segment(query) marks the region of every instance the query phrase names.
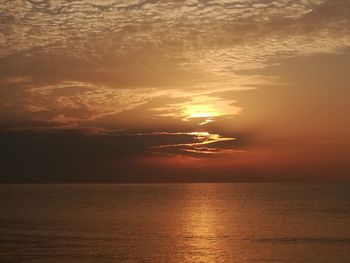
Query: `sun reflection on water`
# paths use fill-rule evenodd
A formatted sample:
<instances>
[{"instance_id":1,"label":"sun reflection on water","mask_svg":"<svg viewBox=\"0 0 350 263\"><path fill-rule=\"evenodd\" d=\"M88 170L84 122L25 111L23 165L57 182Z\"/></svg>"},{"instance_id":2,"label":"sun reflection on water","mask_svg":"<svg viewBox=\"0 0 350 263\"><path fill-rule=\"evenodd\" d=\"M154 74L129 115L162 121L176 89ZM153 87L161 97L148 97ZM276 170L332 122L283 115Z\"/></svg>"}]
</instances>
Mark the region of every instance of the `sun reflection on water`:
<instances>
[{"instance_id":1,"label":"sun reflection on water","mask_svg":"<svg viewBox=\"0 0 350 263\"><path fill-rule=\"evenodd\" d=\"M224 218L220 218L221 213L217 211L218 208L216 203L219 199L217 190L214 185L204 185L199 187L203 190L203 194L201 198L191 199L189 206L192 210L185 211L185 223L183 226L185 235L184 237L187 248L185 251L185 255L184 262L227 262L230 256L227 240L222 234L221 228L222 226L218 223L224 221ZM207 192L210 192L212 199L208 199Z\"/></svg>"}]
</instances>

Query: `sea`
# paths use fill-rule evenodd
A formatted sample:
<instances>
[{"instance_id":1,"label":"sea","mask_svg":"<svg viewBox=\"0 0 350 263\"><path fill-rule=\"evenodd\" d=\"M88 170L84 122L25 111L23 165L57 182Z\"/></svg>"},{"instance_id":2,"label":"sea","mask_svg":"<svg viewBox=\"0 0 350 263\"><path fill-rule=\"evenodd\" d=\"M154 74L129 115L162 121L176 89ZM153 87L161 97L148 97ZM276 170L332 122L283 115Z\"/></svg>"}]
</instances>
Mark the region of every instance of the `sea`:
<instances>
[{"instance_id":1,"label":"sea","mask_svg":"<svg viewBox=\"0 0 350 263\"><path fill-rule=\"evenodd\" d=\"M264 184L260 183L206 184L76 184L0 185L0 263L31 262L69 262L164 262L169 263L196 262L332 262L350 262L350 184Z\"/></svg>"}]
</instances>

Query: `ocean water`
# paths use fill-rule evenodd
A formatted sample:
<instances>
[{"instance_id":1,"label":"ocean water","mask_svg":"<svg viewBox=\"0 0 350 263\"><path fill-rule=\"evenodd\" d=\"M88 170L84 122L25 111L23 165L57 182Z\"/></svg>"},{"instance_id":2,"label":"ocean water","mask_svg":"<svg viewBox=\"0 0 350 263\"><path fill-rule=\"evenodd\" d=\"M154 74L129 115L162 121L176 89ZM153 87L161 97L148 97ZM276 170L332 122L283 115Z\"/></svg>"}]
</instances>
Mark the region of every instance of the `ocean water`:
<instances>
[{"instance_id":1,"label":"ocean water","mask_svg":"<svg viewBox=\"0 0 350 263\"><path fill-rule=\"evenodd\" d=\"M350 185L322 184L156 184L152 185L0 185L0 262L168 262L345 262L350 262Z\"/></svg>"}]
</instances>

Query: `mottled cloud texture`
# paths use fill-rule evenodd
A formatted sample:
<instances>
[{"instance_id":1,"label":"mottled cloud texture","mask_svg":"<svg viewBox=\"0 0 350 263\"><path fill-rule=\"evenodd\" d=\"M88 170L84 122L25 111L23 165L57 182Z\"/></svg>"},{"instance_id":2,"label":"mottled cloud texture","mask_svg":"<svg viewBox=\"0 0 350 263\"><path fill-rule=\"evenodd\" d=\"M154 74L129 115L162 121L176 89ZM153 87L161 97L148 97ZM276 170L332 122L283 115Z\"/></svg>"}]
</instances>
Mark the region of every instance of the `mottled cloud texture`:
<instances>
[{"instance_id":1,"label":"mottled cloud texture","mask_svg":"<svg viewBox=\"0 0 350 263\"><path fill-rule=\"evenodd\" d=\"M251 70L276 65L284 58L329 53L338 53L350 46L349 17L349 3L345 1L306 0L246 1L137 1L64 1L1 1L0 6L0 22L1 112L14 111L27 120L52 122L58 125L79 125L80 121L95 119L134 108L162 95L172 98L180 97L188 101L191 96L208 95L214 91L252 89L264 83L276 82L276 80L258 74L242 75L241 70Z\"/></svg>"},{"instance_id":2,"label":"mottled cloud texture","mask_svg":"<svg viewBox=\"0 0 350 263\"><path fill-rule=\"evenodd\" d=\"M233 138L237 141L253 137L261 144L289 143L293 141L344 141L348 125L344 124L349 108L343 98L349 94L347 73L350 43L350 2L346 0L194 0L179 1L134 0L2 0L0 4L0 128L5 134L23 132L63 133L73 131L86 135L113 136L139 134L173 138L174 134L188 135L192 132L206 132L217 138ZM151 154L197 155L196 135L184 148L179 141L172 146L148 145L139 152ZM237 151L237 144L227 141L201 147L203 154Z\"/></svg>"}]
</instances>

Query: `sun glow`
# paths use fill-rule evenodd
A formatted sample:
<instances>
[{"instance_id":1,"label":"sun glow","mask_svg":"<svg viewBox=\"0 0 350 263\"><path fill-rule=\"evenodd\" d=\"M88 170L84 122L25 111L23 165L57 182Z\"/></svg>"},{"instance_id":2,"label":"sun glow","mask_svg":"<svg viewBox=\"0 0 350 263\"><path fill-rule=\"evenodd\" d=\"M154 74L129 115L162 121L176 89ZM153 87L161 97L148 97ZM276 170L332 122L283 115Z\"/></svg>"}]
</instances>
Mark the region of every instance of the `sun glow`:
<instances>
[{"instance_id":1,"label":"sun glow","mask_svg":"<svg viewBox=\"0 0 350 263\"><path fill-rule=\"evenodd\" d=\"M214 121L215 117L217 117L221 115L221 113L216 109L212 106L208 105L189 105L183 112L184 116L186 116L182 119L185 121L189 121L191 119L200 119L201 121L202 122L197 125L203 125Z\"/></svg>"},{"instance_id":2,"label":"sun glow","mask_svg":"<svg viewBox=\"0 0 350 263\"><path fill-rule=\"evenodd\" d=\"M207 105L189 105L184 111L186 117L189 118L209 118L216 117L220 115L221 115L213 106Z\"/></svg>"}]
</instances>

